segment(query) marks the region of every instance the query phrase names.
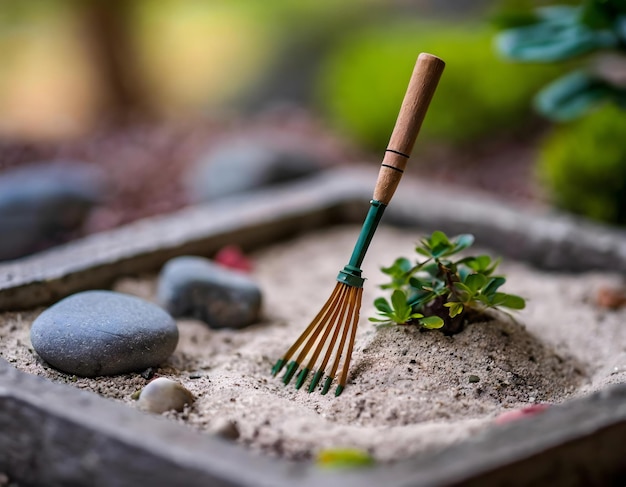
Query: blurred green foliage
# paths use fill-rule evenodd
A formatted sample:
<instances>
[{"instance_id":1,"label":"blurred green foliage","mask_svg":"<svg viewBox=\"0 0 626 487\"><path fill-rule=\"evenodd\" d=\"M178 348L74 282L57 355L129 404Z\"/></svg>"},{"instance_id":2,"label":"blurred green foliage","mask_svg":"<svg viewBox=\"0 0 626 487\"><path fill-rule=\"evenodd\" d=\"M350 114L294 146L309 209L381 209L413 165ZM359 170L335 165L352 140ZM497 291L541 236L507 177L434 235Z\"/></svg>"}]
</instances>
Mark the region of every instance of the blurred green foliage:
<instances>
[{"instance_id":1,"label":"blurred green foliage","mask_svg":"<svg viewBox=\"0 0 626 487\"><path fill-rule=\"evenodd\" d=\"M470 142L477 138L496 135L521 126L528 120L530 99L537 88L560 72L560 68L542 66L522 67L502 62L493 54L491 30L485 25L397 22L386 23L384 28L376 27L364 29L352 35L333 52L322 68L318 92L320 104L336 125L369 147L379 149L384 148L392 128L417 55L421 52L428 52L443 58L447 66L421 132L420 140L459 144Z\"/></svg>"},{"instance_id":2,"label":"blurred green foliage","mask_svg":"<svg viewBox=\"0 0 626 487\"><path fill-rule=\"evenodd\" d=\"M558 5L536 9L533 13L535 18L530 24L519 26L505 30L497 36L496 43L500 52L509 59L522 62L554 63L576 58L600 51L626 51L626 2L622 0L587 0L576 6ZM626 87L615 84L611 77L588 68L571 73L556 80L541 91L535 101L535 106L540 113L554 120L561 121L574 120L602 102L612 101L626 108Z\"/></svg>"},{"instance_id":3,"label":"blurred green foliage","mask_svg":"<svg viewBox=\"0 0 626 487\"><path fill-rule=\"evenodd\" d=\"M558 128L545 142L542 148L539 169L540 178L550 187L555 204L563 209L595 219L618 224L626 224L626 113L613 106L608 106L583 118Z\"/></svg>"}]
</instances>

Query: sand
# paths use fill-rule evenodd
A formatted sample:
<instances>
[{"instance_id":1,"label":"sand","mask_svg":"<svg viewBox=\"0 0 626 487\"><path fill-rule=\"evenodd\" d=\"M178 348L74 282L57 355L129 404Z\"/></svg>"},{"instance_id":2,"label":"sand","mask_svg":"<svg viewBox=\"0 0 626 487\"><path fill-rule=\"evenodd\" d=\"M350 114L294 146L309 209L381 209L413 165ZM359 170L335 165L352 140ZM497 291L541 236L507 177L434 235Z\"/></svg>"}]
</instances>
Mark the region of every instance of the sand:
<instances>
[{"instance_id":1,"label":"sand","mask_svg":"<svg viewBox=\"0 0 626 487\"><path fill-rule=\"evenodd\" d=\"M626 381L626 310L612 311L596 308L592 298L600 286L619 284L620 275L593 273L574 275L541 272L509 259L500 268L509 278L503 290L527 297L527 309L512 315L493 312L485 322L471 324L461 333L449 338L437 331L425 332L412 327L375 328L366 318L373 315L372 300L382 292L375 286L386 278L378 269L401 255L411 257L420 232L382 227L376 235L363 267L366 278L362 312L348 385L340 398L294 390L268 374L274 362L284 353L329 296L338 270L345 264L358 233L358 226L341 226L298 238L255 253L255 277L264 292L264 321L243 331L212 330L199 321L179 320L180 344L168 362L155 370L156 374L180 381L196 396L196 402L182 413L167 413L168 418L209 433L219 422L232 421L240 432L237 442L260 453L291 459L309 459L323 448L352 447L368 450L379 461L392 461L441 448L482 431L504 412L538 403L553 404L603 388L608 384ZM131 396L149 381L138 373L92 379L79 378L60 373L41 361L30 345L28 328L41 309L30 312L0 314L0 355L21 370L95 392L137 408ZM154 300L154 276L120 279L114 289ZM478 382L470 382L469 376L478 376Z\"/></svg>"}]
</instances>

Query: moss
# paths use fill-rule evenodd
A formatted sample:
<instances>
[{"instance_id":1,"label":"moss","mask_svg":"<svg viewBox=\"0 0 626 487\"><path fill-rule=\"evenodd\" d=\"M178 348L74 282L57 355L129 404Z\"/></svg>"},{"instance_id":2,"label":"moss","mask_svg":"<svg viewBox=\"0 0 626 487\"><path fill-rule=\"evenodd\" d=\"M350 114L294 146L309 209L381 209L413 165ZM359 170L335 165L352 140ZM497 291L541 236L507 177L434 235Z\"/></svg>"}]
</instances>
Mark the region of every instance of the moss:
<instances>
[{"instance_id":1,"label":"moss","mask_svg":"<svg viewBox=\"0 0 626 487\"><path fill-rule=\"evenodd\" d=\"M555 204L563 209L595 219L618 224L626 224L626 138L626 113L612 106L608 106L574 123L562 126L544 141L540 154L539 175L550 191Z\"/></svg>"},{"instance_id":2,"label":"moss","mask_svg":"<svg viewBox=\"0 0 626 487\"><path fill-rule=\"evenodd\" d=\"M383 28L371 27L356 33L337 48L322 68L318 92L321 106L335 124L369 147L380 149L386 144L418 52L429 52L443 58L447 66L432 104L420 137L422 141L434 140L459 144L519 127L530 115L531 98L540 87L560 73L562 68L543 66L522 66L505 63L497 58L491 46L493 32L488 27L479 25L425 25L414 22L403 22Z\"/></svg>"}]
</instances>

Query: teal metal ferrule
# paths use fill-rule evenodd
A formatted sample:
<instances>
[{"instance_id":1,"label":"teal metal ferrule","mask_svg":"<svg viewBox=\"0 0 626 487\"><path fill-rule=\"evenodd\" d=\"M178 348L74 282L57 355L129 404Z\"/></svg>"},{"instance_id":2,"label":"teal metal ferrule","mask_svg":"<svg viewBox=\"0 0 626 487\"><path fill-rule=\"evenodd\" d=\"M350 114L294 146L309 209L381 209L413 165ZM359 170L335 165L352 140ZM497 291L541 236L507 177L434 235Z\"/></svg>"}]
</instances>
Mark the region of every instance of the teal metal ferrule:
<instances>
[{"instance_id":1,"label":"teal metal ferrule","mask_svg":"<svg viewBox=\"0 0 626 487\"><path fill-rule=\"evenodd\" d=\"M360 268L370 243L375 232L386 207L384 204L376 200L371 200L369 209L349 262L339 273L336 280L352 287L362 287L365 279L361 276L362 272Z\"/></svg>"}]
</instances>

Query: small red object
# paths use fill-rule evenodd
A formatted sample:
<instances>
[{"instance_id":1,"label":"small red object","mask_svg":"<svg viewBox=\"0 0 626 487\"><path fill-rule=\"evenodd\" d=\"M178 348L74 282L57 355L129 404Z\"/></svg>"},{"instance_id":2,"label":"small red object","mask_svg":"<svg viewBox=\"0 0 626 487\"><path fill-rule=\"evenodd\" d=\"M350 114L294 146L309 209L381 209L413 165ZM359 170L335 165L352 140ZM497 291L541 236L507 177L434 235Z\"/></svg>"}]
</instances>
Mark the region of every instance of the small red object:
<instances>
[{"instance_id":1,"label":"small red object","mask_svg":"<svg viewBox=\"0 0 626 487\"><path fill-rule=\"evenodd\" d=\"M249 258L245 256L240 247L233 245L228 245L219 250L214 257L215 262L224 267L250 273L253 267Z\"/></svg>"},{"instance_id":2,"label":"small red object","mask_svg":"<svg viewBox=\"0 0 626 487\"><path fill-rule=\"evenodd\" d=\"M626 290L622 287L617 288L615 287L603 286L598 289L596 296L596 305L602 308L615 310L624 307L626 304Z\"/></svg>"},{"instance_id":3,"label":"small red object","mask_svg":"<svg viewBox=\"0 0 626 487\"><path fill-rule=\"evenodd\" d=\"M541 413L550 407L550 404L536 404L520 409L506 412L498 416L495 420L495 424L504 424Z\"/></svg>"}]
</instances>

